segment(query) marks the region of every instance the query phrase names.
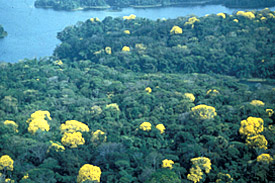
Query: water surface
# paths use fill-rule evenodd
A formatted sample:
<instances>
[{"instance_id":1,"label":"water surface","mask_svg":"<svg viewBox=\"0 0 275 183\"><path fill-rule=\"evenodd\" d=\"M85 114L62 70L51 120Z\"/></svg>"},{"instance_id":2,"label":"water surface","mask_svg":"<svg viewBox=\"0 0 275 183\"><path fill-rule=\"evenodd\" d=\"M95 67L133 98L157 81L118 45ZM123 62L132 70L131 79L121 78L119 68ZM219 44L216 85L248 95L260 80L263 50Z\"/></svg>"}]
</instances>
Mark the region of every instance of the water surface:
<instances>
[{"instance_id":1,"label":"water surface","mask_svg":"<svg viewBox=\"0 0 275 183\"><path fill-rule=\"evenodd\" d=\"M199 16L203 16L206 14L218 13L222 12L230 14L235 11L241 10L239 9L230 9L220 5L215 5L188 7L170 7L160 8L142 9L126 8L119 12L105 11L97 11L93 10L85 11L74 11L70 12L64 11L55 11L51 9L38 9L34 7L34 0L0 0L0 23L8 33L8 36L3 39L0 39L0 61L13 62L26 58L43 57L52 55L54 48L60 43L56 37L57 33L63 30L67 26L76 24L79 21L84 21L92 17L97 17L102 20L107 16L117 17L132 14L134 14L140 17L144 17L155 20L159 18L175 18L179 16L191 15L192 14ZM274 10L275 8L270 8Z\"/></svg>"}]
</instances>

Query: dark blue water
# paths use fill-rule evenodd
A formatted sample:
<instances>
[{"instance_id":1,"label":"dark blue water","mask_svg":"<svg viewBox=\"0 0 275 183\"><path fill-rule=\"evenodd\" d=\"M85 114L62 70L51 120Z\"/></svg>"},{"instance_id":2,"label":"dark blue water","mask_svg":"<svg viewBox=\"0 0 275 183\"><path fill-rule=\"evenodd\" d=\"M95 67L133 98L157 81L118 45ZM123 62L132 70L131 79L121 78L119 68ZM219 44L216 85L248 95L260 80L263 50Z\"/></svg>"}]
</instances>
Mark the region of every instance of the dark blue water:
<instances>
[{"instance_id":1,"label":"dark blue water","mask_svg":"<svg viewBox=\"0 0 275 183\"><path fill-rule=\"evenodd\" d=\"M0 0L0 23L8 33L8 36L3 39L0 39L0 61L15 62L25 58L43 57L52 55L54 48L60 43L56 38L57 32L62 31L67 26L76 24L79 21L84 21L92 17L97 17L102 20L105 16L110 16L114 17L134 14L140 17L146 17L154 20L160 18L175 18L179 16L191 15L192 14L199 16L203 16L206 14L216 14L222 12L230 14L240 9L229 9L219 5L200 6L192 7L172 7L152 9L142 9L124 8L121 12L99 11L76 11L72 12L60 11L56 11L49 9L36 9L33 5L35 0Z\"/></svg>"}]
</instances>

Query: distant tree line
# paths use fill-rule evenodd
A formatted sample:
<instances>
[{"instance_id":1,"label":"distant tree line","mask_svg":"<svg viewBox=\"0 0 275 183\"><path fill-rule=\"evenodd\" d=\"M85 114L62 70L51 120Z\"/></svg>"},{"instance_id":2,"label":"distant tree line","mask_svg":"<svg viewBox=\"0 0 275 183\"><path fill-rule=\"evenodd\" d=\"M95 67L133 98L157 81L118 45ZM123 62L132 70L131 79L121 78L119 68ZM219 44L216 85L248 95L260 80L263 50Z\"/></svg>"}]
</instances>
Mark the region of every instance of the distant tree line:
<instances>
[{"instance_id":1,"label":"distant tree line","mask_svg":"<svg viewBox=\"0 0 275 183\"><path fill-rule=\"evenodd\" d=\"M80 9L91 8L104 9L112 7L113 8L120 8L132 6L135 7L144 7L142 8L150 7L171 6L192 5L196 5L217 4L222 4L229 7L237 7L250 8L269 7L275 5L275 0L268 0L260 1L252 0L254 1L244 0L224 0L226 1L219 0L188 0L84 0L86 1L80 0L35 0L35 6L38 7L53 8L59 10L72 10L82 8Z\"/></svg>"}]
</instances>

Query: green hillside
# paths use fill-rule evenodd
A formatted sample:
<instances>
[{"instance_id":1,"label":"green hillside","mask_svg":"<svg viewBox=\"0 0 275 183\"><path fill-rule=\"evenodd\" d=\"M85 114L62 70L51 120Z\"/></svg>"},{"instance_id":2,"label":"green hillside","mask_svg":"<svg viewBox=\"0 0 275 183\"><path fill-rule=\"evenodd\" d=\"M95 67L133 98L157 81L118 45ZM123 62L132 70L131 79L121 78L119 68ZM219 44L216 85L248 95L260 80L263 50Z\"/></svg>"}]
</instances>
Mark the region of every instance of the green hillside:
<instances>
[{"instance_id":1,"label":"green hillside","mask_svg":"<svg viewBox=\"0 0 275 183\"><path fill-rule=\"evenodd\" d=\"M274 68L274 58L271 47L274 39L274 12L265 10L253 13L255 18L244 17L252 13L232 16L222 14L199 18L182 17L175 19L153 21L132 16L113 19L109 17L103 20L91 19L72 27L68 27L57 35L62 43L55 51L53 56L41 59L24 60L17 63L0 63L0 174L0 182L40 183L44 182L55 183L96 182L153 183L240 182L267 183L275 181L274 151L275 141L275 91Z\"/></svg>"}]
</instances>

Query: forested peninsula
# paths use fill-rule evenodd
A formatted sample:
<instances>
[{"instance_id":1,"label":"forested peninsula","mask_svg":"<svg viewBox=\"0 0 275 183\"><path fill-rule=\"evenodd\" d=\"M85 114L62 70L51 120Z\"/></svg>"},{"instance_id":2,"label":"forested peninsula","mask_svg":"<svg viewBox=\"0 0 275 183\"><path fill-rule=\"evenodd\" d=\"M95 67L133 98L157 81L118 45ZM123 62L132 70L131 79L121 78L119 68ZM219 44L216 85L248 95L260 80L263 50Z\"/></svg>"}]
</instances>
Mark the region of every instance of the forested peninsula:
<instances>
[{"instance_id":1,"label":"forested peninsula","mask_svg":"<svg viewBox=\"0 0 275 183\"><path fill-rule=\"evenodd\" d=\"M62 42L56 49L53 56L40 59L26 59L17 63L0 63L0 182L39 183L45 182L52 183L112 182L137 183L191 183L206 182L227 183L240 182L267 183L275 181L275 111L274 48L274 13L266 9L261 11L249 12L238 12L233 15L220 13L199 18L195 17L181 17L174 19L152 21L132 15L115 19L108 17L101 21L95 17L66 28L57 35Z\"/></svg>"},{"instance_id":2,"label":"forested peninsula","mask_svg":"<svg viewBox=\"0 0 275 183\"><path fill-rule=\"evenodd\" d=\"M196 5L219 4L224 5L227 7L232 7L237 8L235 7L248 8L259 8L270 7L275 6L275 0L266 0L262 1L252 0L238 0L240 1L232 0L224 0L226 1L218 0L191 0L193 1L187 0L88 0L82 1L84 0L35 0L35 7L52 8L58 10L71 10L94 9L106 9L111 8L115 9L127 7L144 8L162 7L169 6L185 6Z\"/></svg>"},{"instance_id":3,"label":"forested peninsula","mask_svg":"<svg viewBox=\"0 0 275 183\"><path fill-rule=\"evenodd\" d=\"M3 37L7 36L7 33L1 25L0 26L0 38L5 38Z\"/></svg>"}]
</instances>

